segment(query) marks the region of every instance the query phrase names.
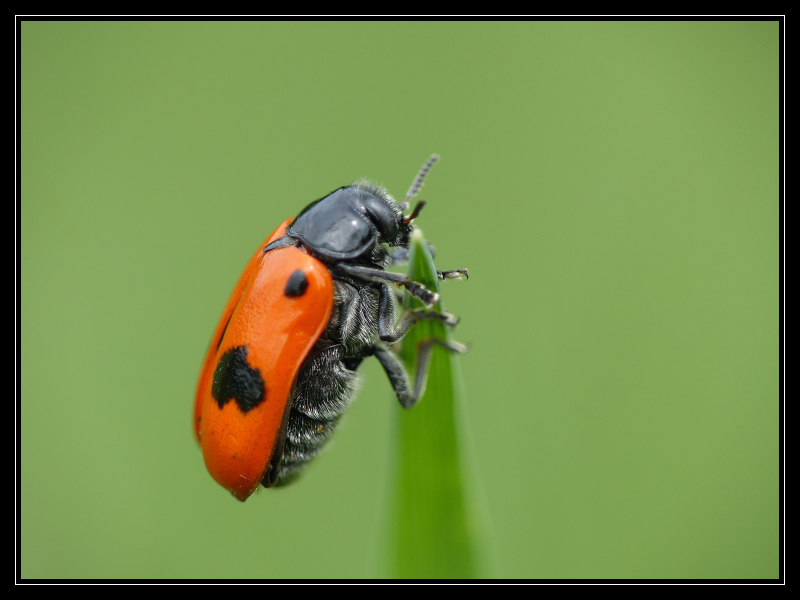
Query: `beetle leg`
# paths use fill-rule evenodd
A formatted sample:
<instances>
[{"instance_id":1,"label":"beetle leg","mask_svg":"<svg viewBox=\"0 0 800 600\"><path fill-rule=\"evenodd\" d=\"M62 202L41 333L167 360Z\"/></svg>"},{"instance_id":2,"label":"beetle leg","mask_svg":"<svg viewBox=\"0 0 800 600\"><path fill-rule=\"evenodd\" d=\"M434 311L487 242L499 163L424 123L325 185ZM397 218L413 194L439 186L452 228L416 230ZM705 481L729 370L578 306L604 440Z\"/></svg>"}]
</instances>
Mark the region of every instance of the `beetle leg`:
<instances>
[{"instance_id":1,"label":"beetle leg","mask_svg":"<svg viewBox=\"0 0 800 600\"><path fill-rule=\"evenodd\" d=\"M409 249L402 247L396 247L389 255L387 267L404 265L408 262L409 254ZM467 269L456 269L454 270L437 271L437 276L439 280L450 279L456 279L467 280L469 276ZM435 258L435 248L426 241L427 246L432 258Z\"/></svg>"},{"instance_id":2,"label":"beetle leg","mask_svg":"<svg viewBox=\"0 0 800 600\"><path fill-rule=\"evenodd\" d=\"M346 273L354 277L364 280L376 282L381 282L386 281L402 285L410 281L409 277L405 275L374 268L351 265L342 262L335 266Z\"/></svg>"},{"instance_id":3,"label":"beetle leg","mask_svg":"<svg viewBox=\"0 0 800 600\"><path fill-rule=\"evenodd\" d=\"M394 266L403 265L408 262L409 253L409 249L404 247L395 247L391 252L389 257L390 261L388 266ZM435 247L425 240L427 246L432 258L435 258L436 252Z\"/></svg>"},{"instance_id":4,"label":"beetle leg","mask_svg":"<svg viewBox=\"0 0 800 600\"><path fill-rule=\"evenodd\" d=\"M449 279L454 279L467 280L469 276L467 269L454 269L456 270L437 271L437 275L438 279L442 280Z\"/></svg>"},{"instance_id":5,"label":"beetle leg","mask_svg":"<svg viewBox=\"0 0 800 600\"><path fill-rule=\"evenodd\" d=\"M373 353L379 361L384 369L399 401L404 409L411 409L418 401L425 390L432 349L435 344L457 353L465 353L468 349L461 344L442 340L435 338L420 341L417 350L417 369L412 392L409 379L405 369L397 355L381 344L377 345L373 348Z\"/></svg>"},{"instance_id":6,"label":"beetle leg","mask_svg":"<svg viewBox=\"0 0 800 600\"><path fill-rule=\"evenodd\" d=\"M380 289L378 319L378 332L380 340L387 343L393 343L399 340L420 320L435 320L454 327L459 323L459 319L450 313L429 311L422 309L409 309L404 311L395 326L395 306L392 300L393 292L388 284L383 284Z\"/></svg>"},{"instance_id":7,"label":"beetle leg","mask_svg":"<svg viewBox=\"0 0 800 600\"><path fill-rule=\"evenodd\" d=\"M408 262L409 252L409 248L400 247L396 247L390 252L387 266L400 266L404 265Z\"/></svg>"},{"instance_id":8,"label":"beetle leg","mask_svg":"<svg viewBox=\"0 0 800 600\"><path fill-rule=\"evenodd\" d=\"M416 402L418 395L413 395L411 390L408 376L402 363L396 354L381 345L376 345L373 349L373 353L380 363L387 375L400 404L407 409L412 407Z\"/></svg>"},{"instance_id":9,"label":"beetle leg","mask_svg":"<svg viewBox=\"0 0 800 600\"><path fill-rule=\"evenodd\" d=\"M379 296L378 319L378 333L381 340L388 343L392 343L400 339L417 321L416 316L404 313L399 322L395 326L395 321L396 315L392 289L389 285L384 283L380 288Z\"/></svg>"},{"instance_id":10,"label":"beetle leg","mask_svg":"<svg viewBox=\"0 0 800 600\"><path fill-rule=\"evenodd\" d=\"M439 294L426 289L423 285L412 281L403 284L403 285L411 295L421 300L425 305L429 307L438 302L440 297Z\"/></svg>"},{"instance_id":11,"label":"beetle leg","mask_svg":"<svg viewBox=\"0 0 800 600\"><path fill-rule=\"evenodd\" d=\"M387 282L391 282L406 288L410 294L418 298L427 306L431 306L439 300L439 294L431 291L426 288L421 284L412 281L408 276L379 269L345 264L340 262L337 267L349 275L363 280L380 283Z\"/></svg>"}]
</instances>

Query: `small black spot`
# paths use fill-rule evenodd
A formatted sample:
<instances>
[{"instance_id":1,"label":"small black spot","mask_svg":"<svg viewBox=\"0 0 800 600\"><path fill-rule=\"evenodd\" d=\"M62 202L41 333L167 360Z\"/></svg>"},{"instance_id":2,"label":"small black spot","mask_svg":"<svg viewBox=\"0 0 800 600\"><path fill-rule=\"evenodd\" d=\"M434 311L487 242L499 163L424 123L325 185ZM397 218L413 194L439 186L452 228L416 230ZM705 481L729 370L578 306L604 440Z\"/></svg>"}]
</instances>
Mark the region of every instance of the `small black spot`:
<instances>
[{"instance_id":1,"label":"small black spot","mask_svg":"<svg viewBox=\"0 0 800 600\"><path fill-rule=\"evenodd\" d=\"M220 359L215 371L211 394L221 409L231 399L235 400L242 411L246 413L263 402L266 396L264 381L259 370L249 366L246 359L248 352L247 346L238 346L228 350Z\"/></svg>"},{"instance_id":2,"label":"small black spot","mask_svg":"<svg viewBox=\"0 0 800 600\"><path fill-rule=\"evenodd\" d=\"M308 286L308 281L305 274L302 270L298 269L293 272L287 281L284 292L286 296L293 297L298 297L304 294Z\"/></svg>"}]
</instances>

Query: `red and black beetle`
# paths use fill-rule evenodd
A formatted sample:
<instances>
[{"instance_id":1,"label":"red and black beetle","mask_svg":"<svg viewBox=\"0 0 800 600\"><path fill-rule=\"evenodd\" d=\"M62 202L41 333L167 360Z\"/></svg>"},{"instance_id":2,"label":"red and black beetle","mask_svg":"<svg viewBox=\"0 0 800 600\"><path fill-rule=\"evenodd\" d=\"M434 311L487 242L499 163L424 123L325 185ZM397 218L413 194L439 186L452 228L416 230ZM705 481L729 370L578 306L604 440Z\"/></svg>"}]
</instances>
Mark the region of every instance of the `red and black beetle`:
<instances>
[{"instance_id":1,"label":"red and black beetle","mask_svg":"<svg viewBox=\"0 0 800 600\"><path fill-rule=\"evenodd\" d=\"M385 269L406 259L414 221L425 202L420 201L409 215L404 214L438 156L434 155L422 166L403 203L397 204L383 188L362 181L340 188L307 206L295 219L287 219L263 243L249 261L233 291L216 328L201 371L195 399L194 424L208 470L214 478L242 502L262 483L265 487L288 484L323 447L352 398L357 384L356 370L364 358L374 355L383 367L403 408L411 408L422 394L431 344L438 344L463 353L461 344L430 339L420 347L420 365L413 387L402 364L389 346L403 337L420 319L433 319L455 326L453 315L425 310L406 310L396 319L395 289L404 288L430 308L439 296L405 276ZM468 278L466 269L436 272L440 279Z\"/></svg>"}]
</instances>

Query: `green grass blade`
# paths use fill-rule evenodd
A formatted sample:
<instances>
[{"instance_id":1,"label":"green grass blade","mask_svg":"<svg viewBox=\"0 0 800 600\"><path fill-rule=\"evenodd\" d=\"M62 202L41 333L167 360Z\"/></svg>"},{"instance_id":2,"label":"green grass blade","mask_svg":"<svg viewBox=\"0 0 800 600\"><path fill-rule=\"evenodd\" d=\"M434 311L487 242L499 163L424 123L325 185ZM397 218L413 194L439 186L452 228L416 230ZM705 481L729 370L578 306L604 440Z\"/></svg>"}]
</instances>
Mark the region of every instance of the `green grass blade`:
<instances>
[{"instance_id":1,"label":"green grass blade","mask_svg":"<svg viewBox=\"0 0 800 600\"><path fill-rule=\"evenodd\" d=\"M458 387L454 379L454 363L459 358L444 348L434 346L425 393L415 407L407 411L398 408L395 423L395 470L389 518L390 537L387 575L398 578L470 578L479 576L476 563L476 542L472 534L470 512L463 486L460 423L456 416ZM412 380L416 372L417 348L419 341L433 337L449 340L450 334L445 325L432 321L421 321L403 338L400 355ZM439 290L434 263L418 229L411 243L408 272L412 279L432 290ZM404 308L422 307L420 301L406 294ZM443 311L441 300L433 310Z\"/></svg>"}]
</instances>

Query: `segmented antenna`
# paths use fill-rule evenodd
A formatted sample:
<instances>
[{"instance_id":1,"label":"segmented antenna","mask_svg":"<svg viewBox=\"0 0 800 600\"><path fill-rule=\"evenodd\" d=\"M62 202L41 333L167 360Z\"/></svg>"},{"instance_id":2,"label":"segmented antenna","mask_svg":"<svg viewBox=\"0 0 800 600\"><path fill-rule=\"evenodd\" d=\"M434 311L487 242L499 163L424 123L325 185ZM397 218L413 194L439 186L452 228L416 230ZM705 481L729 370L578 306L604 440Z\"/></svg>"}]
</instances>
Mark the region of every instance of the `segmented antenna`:
<instances>
[{"instance_id":1,"label":"segmented antenna","mask_svg":"<svg viewBox=\"0 0 800 600\"><path fill-rule=\"evenodd\" d=\"M408 204L409 200L417 194L423 185L426 175L432 166L439 158L439 154L432 154L422 167L418 173L413 183L407 193L403 204Z\"/></svg>"}]
</instances>

